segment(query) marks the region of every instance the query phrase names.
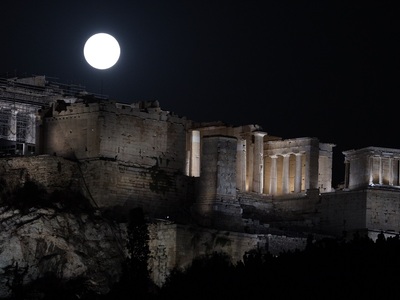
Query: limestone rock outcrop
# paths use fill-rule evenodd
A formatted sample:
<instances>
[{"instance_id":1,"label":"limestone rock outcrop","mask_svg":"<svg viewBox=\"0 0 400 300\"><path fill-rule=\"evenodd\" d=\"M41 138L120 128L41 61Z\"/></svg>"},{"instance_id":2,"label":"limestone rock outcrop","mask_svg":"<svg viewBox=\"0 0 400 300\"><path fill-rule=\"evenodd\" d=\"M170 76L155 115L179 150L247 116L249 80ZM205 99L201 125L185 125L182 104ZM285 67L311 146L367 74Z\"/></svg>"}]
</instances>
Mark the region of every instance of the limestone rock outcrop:
<instances>
[{"instance_id":1,"label":"limestone rock outcrop","mask_svg":"<svg viewBox=\"0 0 400 300\"><path fill-rule=\"evenodd\" d=\"M18 209L2 206L0 210L0 298L8 298L12 293L12 287L19 283L27 286L47 274L51 274L55 277L66 281L80 278L84 281L87 288L98 294L106 294L114 283L118 281L121 271L121 264L124 260L123 239L117 225L104 219L100 215L81 212L58 211L53 208L30 208L28 212L23 213Z\"/></svg>"}]
</instances>

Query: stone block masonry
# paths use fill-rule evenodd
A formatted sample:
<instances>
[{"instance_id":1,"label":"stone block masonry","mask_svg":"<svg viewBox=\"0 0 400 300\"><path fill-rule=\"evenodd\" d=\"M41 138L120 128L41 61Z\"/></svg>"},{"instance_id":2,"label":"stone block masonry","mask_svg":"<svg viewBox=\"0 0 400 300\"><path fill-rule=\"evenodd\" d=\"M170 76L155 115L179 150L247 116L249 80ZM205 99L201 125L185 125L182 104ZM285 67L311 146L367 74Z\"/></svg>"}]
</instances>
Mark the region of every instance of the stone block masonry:
<instances>
[{"instance_id":1,"label":"stone block masonry","mask_svg":"<svg viewBox=\"0 0 400 300\"><path fill-rule=\"evenodd\" d=\"M139 206L143 208L146 214L152 217L181 219L186 218L193 200L193 178L182 175L170 170L163 169L156 166L145 168L132 165L128 165L113 161L103 160L98 160L84 161L80 163L82 173L85 179L85 187L98 207L105 209L114 207L126 211Z\"/></svg>"},{"instance_id":2,"label":"stone block masonry","mask_svg":"<svg viewBox=\"0 0 400 300\"><path fill-rule=\"evenodd\" d=\"M75 190L79 190L81 187L81 177L79 169L76 163L62 158L48 155L41 155L37 156L17 157L0 158L0 178L6 182L8 189L12 189L23 186L26 181L32 181L44 188L49 192L66 189Z\"/></svg>"},{"instance_id":3,"label":"stone block masonry","mask_svg":"<svg viewBox=\"0 0 400 300\"><path fill-rule=\"evenodd\" d=\"M228 254L234 264L243 260L244 255L249 251L258 249L262 252L268 252L276 256L284 250L293 250L297 249L302 250L306 247L307 237L298 237L276 236L269 234L262 235L258 234L250 234L227 231L202 228L191 225L179 225L172 222L164 221L153 222L149 227L150 239L150 249L151 253L149 263L152 279L157 285L162 286L173 268L183 269L191 264L194 258L211 254L215 252Z\"/></svg>"},{"instance_id":4,"label":"stone block masonry","mask_svg":"<svg viewBox=\"0 0 400 300\"><path fill-rule=\"evenodd\" d=\"M126 212L130 209L140 206L150 216L162 218L176 218L177 220L188 217L189 210L191 203L193 188L192 178L183 175L155 168L142 168L124 165L114 161L109 161L101 159L81 162L71 161L60 157L48 155L40 155L40 156L4 158L0 159L0 178L5 181L9 189L20 187L27 181L32 181L50 192L57 190L73 190L80 191L96 206L101 210L117 208L118 210Z\"/></svg>"},{"instance_id":5,"label":"stone block masonry","mask_svg":"<svg viewBox=\"0 0 400 300\"><path fill-rule=\"evenodd\" d=\"M186 161L186 132L188 124L185 118L178 118L161 110L150 113L129 105L120 107L113 102L107 103L77 103L67 106L62 110L54 106L51 112L52 117L46 117L40 126L43 138L40 144L44 153L80 160L89 159L104 158L126 162L132 165L150 167L156 164L163 168L168 168L184 172Z\"/></svg>"}]
</instances>

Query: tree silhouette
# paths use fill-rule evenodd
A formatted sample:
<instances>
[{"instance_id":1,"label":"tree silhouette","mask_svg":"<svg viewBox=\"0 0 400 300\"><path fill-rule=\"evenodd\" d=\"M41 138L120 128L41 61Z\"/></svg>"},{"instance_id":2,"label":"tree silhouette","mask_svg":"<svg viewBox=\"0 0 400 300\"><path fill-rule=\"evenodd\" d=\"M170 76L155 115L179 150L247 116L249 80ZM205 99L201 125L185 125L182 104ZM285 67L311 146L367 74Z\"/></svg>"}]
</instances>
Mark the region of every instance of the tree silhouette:
<instances>
[{"instance_id":1,"label":"tree silhouette","mask_svg":"<svg viewBox=\"0 0 400 300\"><path fill-rule=\"evenodd\" d=\"M150 252L148 243L149 239L148 229L142 208L139 207L131 210L129 213L128 228L127 226L128 236L128 242L127 244L128 256L122 267L122 274L119 282L114 287L110 293L110 299L150 299L152 295L150 294L151 283L150 274L148 268L148 261Z\"/></svg>"}]
</instances>

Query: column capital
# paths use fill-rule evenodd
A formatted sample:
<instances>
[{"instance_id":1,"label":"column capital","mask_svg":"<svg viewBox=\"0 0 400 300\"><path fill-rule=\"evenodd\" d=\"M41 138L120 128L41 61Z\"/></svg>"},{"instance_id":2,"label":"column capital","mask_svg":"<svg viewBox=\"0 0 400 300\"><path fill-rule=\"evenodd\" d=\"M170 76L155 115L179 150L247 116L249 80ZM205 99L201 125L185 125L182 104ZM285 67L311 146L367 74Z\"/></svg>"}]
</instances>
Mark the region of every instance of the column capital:
<instances>
[{"instance_id":1,"label":"column capital","mask_svg":"<svg viewBox=\"0 0 400 300\"><path fill-rule=\"evenodd\" d=\"M267 133L262 131L260 131L256 130L258 131L254 131L251 133L255 136L257 136L264 137L266 134L267 136Z\"/></svg>"},{"instance_id":2,"label":"column capital","mask_svg":"<svg viewBox=\"0 0 400 300\"><path fill-rule=\"evenodd\" d=\"M301 156L305 154L305 151L301 151L301 152L292 153L296 156Z\"/></svg>"}]
</instances>

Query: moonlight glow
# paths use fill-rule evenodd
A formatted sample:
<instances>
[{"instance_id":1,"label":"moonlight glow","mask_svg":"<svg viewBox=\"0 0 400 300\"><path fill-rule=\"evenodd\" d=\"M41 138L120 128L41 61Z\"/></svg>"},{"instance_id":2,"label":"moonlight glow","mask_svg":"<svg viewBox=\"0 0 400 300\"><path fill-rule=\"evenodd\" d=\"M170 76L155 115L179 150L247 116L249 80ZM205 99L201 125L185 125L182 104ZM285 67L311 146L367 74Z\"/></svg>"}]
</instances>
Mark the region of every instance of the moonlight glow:
<instances>
[{"instance_id":1,"label":"moonlight glow","mask_svg":"<svg viewBox=\"0 0 400 300\"><path fill-rule=\"evenodd\" d=\"M107 69L115 65L119 58L120 54L120 47L118 41L112 36L108 34L104 33L97 33L89 38L86 42L84 46L84 56L87 62L93 67L97 69Z\"/></svg>"}]
</instances>

